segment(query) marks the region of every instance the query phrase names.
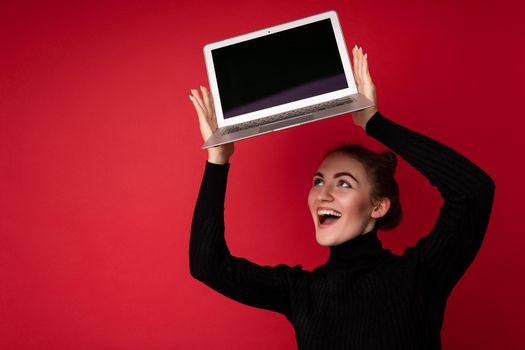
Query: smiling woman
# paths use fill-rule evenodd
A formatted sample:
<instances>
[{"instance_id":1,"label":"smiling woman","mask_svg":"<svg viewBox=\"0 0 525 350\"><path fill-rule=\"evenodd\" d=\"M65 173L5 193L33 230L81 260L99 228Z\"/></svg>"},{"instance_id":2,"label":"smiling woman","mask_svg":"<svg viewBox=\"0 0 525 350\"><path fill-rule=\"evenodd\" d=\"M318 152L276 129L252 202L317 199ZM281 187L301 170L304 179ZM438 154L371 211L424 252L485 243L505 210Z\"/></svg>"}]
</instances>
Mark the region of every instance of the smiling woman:
<instances>
[{"instance_id":1,"label":"smiling woman","mask_svg":"<svg viewBox=\"0 0 525 350\"><path fill-rule=\"evenodd\" d=\"M312 188L309 193L308 202L315 226L317 242L323 246L330 246L339 244L369 232L374 228L391 229L396 227L401 219L401 208L398 187L394 177L397 161L394 153L386 151L382 154L378 154L359 145L346 145L330 151L326 154L318 172L314 176Z\"/></svg>"},{"instance_id":2,"label":"smiling woman","mask_svg":"<svg viewBox=\"0 0 525 350\"><path fill-rule=\"evenodd\" d=\"M474 259L483 240L491 212L495 186L493 181L483 170L449 147L391 121L373 107L352 114L354 123L402 157L436 187L445 201L432 231L399 256L383 248L376 230L396 227L401 217L398 189L394 177L397 160L390 150L378 155L359 146L345 146L328 153L314 176L308 200L318 243L331 249L327 262L310 272L299 266L261 266L245 259L232 256L224 238L224 205L230 157L233 153L233 143L208 149L209 155L194 213L190 243L190 268L192 276L224 295L247 305L279 312L293 324L299 349L441 349L440 334L447 300L453 288ZM207 89L201 88L203 97L194 89L190 98L198 112L203 140L207 138L216 127L211 97ZM375 89L368 71L367 58L358 47L353 49L355 74L359 92L376 102Z\"/></svg>"}]
</instances>

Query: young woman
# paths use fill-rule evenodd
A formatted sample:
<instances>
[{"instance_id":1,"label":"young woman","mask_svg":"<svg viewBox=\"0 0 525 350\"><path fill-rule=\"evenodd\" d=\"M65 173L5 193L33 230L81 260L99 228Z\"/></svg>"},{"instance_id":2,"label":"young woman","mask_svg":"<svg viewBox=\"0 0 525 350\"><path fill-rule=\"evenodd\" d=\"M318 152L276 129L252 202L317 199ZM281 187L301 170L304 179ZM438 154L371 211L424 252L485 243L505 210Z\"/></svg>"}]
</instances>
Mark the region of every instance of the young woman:
<instances>
[{"instance_id":1,"label":"young woman","mask_svg":"<svg viewBox=\"0 0 525 350\"><path fill-rule=\"evenodd\" d=\"M397 158L389 151L378 154L355 145L339 148L326 155L313 179L308 201L315 227L317 243L330 248L330 255L326 263L311 271L303 270L300 265L292 267L286 265L260 266L245 259L231 256L225 241L223 214L229 161L234 149L233 144L208 149L208 158L194 214L190 242L190 267L192 276L224 295L245 304L282 313L293 324L299 349L441 349L440 335L447 298L478 252L489 221L495 186L490 177L474 164L447 146L390 121L373 107L353 114L354 123L403 158L429 180L439 190L444 202L432 231L399 256L381 247L376 230L392 228L398 224L401 216L397 186L393 177ZM202 87L202 96L194 89L190 98L198 114L202 136L205 141L216 127L211 94ZM354 70L359 92L376 102L375 90L362 49L355 47L353 51Z\"/></svg>"}]
</instances>

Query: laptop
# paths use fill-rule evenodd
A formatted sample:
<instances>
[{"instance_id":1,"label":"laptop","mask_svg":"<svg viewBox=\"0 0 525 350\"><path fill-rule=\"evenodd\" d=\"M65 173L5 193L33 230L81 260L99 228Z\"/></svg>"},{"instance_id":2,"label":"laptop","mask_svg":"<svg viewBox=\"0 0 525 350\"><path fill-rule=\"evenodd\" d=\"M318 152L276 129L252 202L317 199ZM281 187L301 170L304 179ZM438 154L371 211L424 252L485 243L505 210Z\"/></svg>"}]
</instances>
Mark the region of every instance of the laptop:
<instances>
[{"instance_id":1,"label":"laptop","mask_svg":"<svg viewBox=\"0 0 525 350\"><path fill-rule=\"evenodd\" d=\"M201 148L206 148L244 139L359 110L372 106L373 102L358 93L348 53L336 11L330 11L210 44L203 47L210 88L214 101L218 128Z\"/></svg>"}]
</instances>

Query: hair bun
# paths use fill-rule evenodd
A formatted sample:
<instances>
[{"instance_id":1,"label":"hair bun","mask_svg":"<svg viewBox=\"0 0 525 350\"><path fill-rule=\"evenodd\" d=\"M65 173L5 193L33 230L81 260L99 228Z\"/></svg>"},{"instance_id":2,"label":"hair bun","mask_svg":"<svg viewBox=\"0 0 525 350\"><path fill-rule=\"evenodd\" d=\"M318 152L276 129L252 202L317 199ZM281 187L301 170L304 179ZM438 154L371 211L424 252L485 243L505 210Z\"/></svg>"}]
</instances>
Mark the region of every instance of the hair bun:
<instances>
[{"instance_id":1,"label":"hair bun","mask_svg":"<svg viewBox=\"0 0 525 350\"><path fill-rule=\"evenodd\" d=\"M387 161L388 167L391 169L392 173L393 174L394 174L398 164L397 157L395 153L391 151L383 151L381 154L383 158Z\"/></svg>"}]
</instances>

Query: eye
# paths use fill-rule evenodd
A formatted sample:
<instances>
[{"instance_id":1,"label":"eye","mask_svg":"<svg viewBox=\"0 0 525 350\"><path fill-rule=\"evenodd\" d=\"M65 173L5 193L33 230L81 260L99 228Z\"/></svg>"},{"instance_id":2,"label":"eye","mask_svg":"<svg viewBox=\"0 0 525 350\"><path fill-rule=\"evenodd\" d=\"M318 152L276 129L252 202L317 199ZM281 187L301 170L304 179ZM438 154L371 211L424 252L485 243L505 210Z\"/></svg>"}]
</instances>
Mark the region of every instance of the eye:
<instances>
[{"instance_id":1,"label":"eye","mask_svg":"<svg viewBox=\"0 0 525 350\"><path fill-rule=\"evenodd\" d=\"M314 187L321 186L323 184L323 180L320 178L314 178L313 181L313 185Z\"/></svg>"},{"instance_id":2,"label":"eye","mask_svg":"<svg viewBox=\"0 0 525 350\"><path fill-rule=\"evenodd\" d=\"M351 188L351 185L347 182L342 180L338 182L338 186L345 188Z\"/></svg>"}]
</instances>

